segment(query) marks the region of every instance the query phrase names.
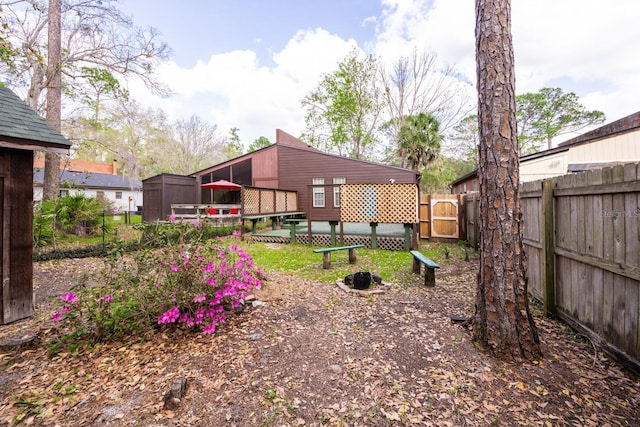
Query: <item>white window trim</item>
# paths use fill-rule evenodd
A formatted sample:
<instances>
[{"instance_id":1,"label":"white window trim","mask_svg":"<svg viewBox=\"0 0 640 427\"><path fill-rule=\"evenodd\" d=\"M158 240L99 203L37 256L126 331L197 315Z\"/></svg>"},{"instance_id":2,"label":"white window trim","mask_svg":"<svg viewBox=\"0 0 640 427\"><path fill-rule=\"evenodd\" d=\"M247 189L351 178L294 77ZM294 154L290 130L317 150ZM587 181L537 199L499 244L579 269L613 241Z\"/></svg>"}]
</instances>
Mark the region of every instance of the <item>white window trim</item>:
<instances>
[{"instance_id":1,"label":"white window trim","mask_svg":"<svg viewBox=\"0 0 640 427\"><path fill-rule=\"evenodd\" d=\"M325 195L325 191L324 187L314 187L312 192L313 196L313 207L316 208L325 207L326 201ZM322 204L317 203L316 195L322 195Z\"/></svg>"}]
</instances>

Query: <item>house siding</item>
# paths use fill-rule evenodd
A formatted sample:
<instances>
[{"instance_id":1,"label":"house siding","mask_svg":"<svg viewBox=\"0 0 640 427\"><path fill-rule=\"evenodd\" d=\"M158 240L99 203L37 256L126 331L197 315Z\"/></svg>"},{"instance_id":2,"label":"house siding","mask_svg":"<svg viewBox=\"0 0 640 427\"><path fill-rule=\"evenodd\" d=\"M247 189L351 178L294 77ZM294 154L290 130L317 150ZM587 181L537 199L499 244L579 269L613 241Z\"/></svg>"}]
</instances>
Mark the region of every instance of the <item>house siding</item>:
<instances>
[{"instance_id":1,"label":"house siding","mask_svg":"<svg viewBox=\"0 0 640 427\"><path fill-rule=\"evenodd\" d=\"M596 162L600 163L624 161L625 162L636 162L640 161L640 130L637 131L618 135L586 144L570 148L569 153L568 164L580 163L579 164Z\"/></svg>"},{"instance_id":2,"label":"house siding","mask_svg":"<svg viewBox=\"0 0 640 427\"><path fill-rule=\"evenodd\" d=\"M278 176L278 146L272 145L272 146L255 152L254 156L252 156L252 172L253 176L252 185L256 187L269 188L277 189L279 181Z\"/></svg>"}]
</instances>

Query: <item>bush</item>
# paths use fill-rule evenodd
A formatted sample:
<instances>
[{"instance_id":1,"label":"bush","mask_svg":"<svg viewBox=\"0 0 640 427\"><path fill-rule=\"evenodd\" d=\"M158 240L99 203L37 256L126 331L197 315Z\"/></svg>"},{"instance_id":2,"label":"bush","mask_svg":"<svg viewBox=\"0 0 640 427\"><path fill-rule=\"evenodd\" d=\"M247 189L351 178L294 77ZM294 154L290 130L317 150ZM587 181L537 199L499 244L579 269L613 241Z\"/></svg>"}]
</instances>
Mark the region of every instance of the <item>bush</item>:
<instances>
[{"instance_id":1,"label":"bush","mask_svg":"<svg viewBox=\"0 0 640 427\"><path fill-rule=\"evenodd\" d=\"M107 260L103 271L102 286L91 288L83 287L76 293L66 293L60 297L61 307L51 315L58 326L60 337L53 342L54 351L60 349L62 345L77 345L82 342L95 342L120 338L132 334L150 330L154 327L187 328L201 331L206 334L213 333L218 325L224 322L229 314L240 310L248 293L260 286L261 269L256 267L250 255L234 244L223 246L214 240L202 240L202 231L190 224L177 224L171 235L180 242L160 249L149 248L135 252L129 257L125 258L122 251L113 250Z\"/></svg>"},{"instance_id":2,"label":"bush","mask_svg":"<svg viewBox=\"0 0 640 427\"><path fill-rule=\"evenodd\" d=\"M54 241L57 231L79 237L110 232L110 222L104 220L103 212L109 207L105 205L104 199L93 197L88 197L80 193L56 199L40 202L34 206L34 246L38 247L50 244Z\"/></svg>"}]
</instances>

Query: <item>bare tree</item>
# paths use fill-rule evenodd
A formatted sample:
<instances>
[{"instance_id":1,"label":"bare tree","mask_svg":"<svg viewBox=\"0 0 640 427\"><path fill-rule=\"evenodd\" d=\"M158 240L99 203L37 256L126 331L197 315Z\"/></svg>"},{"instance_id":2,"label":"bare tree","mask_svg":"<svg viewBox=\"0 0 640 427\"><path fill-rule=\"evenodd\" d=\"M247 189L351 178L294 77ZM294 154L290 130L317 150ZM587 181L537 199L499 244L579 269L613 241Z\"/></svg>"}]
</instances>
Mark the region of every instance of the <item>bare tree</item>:
<instances>
[{"instance_id":1,"label":"bare tree","mask_svg":"<svg viewBox=\"0 0 640 427\"><path fill-rule=\"evenodd\" d=\"M478 277L474 323L474 339L497 356L508 359L538 359L541 355L538 336L529 306L526 272L526 262L522 239L522 219L519 195L519 163L516 121L515 80L510 7L510 0L476 0L476 42L479 130L480 137L479 162L481 246L480 269Z\"/></svg>"},{"instance_id":2,"label":"bare tree","mask_svg":"<svg viewBox=\"0 0 640 427\"><path fill-rule=\"evenodd\" d=\"M224 152L225 138L218 136L217 131L217 125L208 123L204 121L199 117L194 115L187 119L176 120L174 127L174 136L177 143L172 164L172 173L188 174L220 162L224 160Z\"/></svg>"},{"instance_id":3,"label":"bare tree","mask_svg":"<svg viewBox=\"0 0 640 427\"><path fill-rule=\"evenodd\" d=\"M396 152L398 147L398 135L406 117L426 113L436 118L440 124L440 132L444 134L463 117L469 114L472 108L467 89L471 84L459 81L457 71L451 66L442 66L438 63L436 54L432 52L414 50L410 56L403 56L393 63L390 70L381 69L379 76L386 98L386 107L389 120L386 124L387 132L396 145Z\"/></svg>"}]
</instances>

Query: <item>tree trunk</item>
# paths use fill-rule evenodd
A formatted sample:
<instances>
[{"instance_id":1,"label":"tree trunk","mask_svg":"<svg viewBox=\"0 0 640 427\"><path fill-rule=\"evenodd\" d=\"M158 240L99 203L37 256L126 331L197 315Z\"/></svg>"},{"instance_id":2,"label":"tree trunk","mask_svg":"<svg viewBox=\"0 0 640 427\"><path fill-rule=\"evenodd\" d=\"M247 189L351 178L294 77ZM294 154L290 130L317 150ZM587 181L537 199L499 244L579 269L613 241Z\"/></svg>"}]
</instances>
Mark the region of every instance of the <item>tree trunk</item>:
<instances>
[{"instance_id":1,"label":"tree trunk","mask_svg":"<svg viewBox=\"0 0 640 427\"><path fill-rule=\"evenodd\" d=\"M522 241L522 220L519 196L519 166L516 118L514 63L511 33L510 0L476 0L476 43L479 128L480 139L479 159L481 247L480 269L478 277L474 326L474 339L498 357L511 360L536 359L542 357L536 328L530 313L526 277L526 262Z\"/></svg>"},{"instance_id":2,"label":"tree trunk","mask_svg":"<svg viewBox=\"0 0 640 427\"><path fill-rule=\"evenodd\" d=\"M50 125L60 133L61 127L61 72L60 68L61 48L61 0L49 0L48 53L47 76L48 82L46 100L46 118ZM49 200L57 198L60 182L60 157L57 153L47 152L45 155L45 161L43 191L43 200Z\"/></svg>"}]
</instances>

